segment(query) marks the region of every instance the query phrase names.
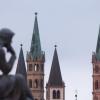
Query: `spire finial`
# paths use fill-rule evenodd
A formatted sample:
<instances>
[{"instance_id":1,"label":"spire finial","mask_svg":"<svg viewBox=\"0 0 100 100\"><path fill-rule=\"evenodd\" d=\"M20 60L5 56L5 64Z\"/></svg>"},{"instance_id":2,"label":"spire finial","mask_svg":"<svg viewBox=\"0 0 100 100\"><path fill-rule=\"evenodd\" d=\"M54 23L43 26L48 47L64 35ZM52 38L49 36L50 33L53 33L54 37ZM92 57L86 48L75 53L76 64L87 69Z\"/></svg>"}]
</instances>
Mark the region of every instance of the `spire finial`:
<instances>
[{"instance_id":1,"label":"spire finial","mask_svg":"<svg viewBox=\"0 0 100 100\"><path fill-rule=\"evenodd\" d=\"M75 90L75 100L77 100L77 90Z\"/></svg>"},{"instance_id":2,"label":"spire finial","mask_svg":"<svg viewBox=\"0 0 100 100\"><path fill-rule=\"evenodd\" d=\"M54 45L55 49L57 46L58 45Z\"/></svg>"},{"instance_id":3,"label":"spire finial","mask_svg":"<svg viewBox=\"0 0 100 100\"><path fill-rule=\"evenodd\" d=\"M21 48L23 45L24 44L20 44Z\"/></svg>"},{"instance_id":4,"label":"spire finial","mask_svg":"<svg viewBox=\"0 0 100 100\"><path fill-rule=\"evenodd\" d=\"M37 16L37 14L39 13L35 12L35 16Z\"/></svg>"}]
</instances>

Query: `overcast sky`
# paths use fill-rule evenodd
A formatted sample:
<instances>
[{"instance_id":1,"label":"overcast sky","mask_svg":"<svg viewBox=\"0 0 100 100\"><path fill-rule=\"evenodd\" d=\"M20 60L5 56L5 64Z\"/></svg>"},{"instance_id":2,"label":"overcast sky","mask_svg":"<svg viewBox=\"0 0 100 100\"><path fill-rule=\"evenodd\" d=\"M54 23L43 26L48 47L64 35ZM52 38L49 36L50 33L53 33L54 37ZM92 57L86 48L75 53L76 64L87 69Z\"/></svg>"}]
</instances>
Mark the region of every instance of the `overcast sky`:
<instances>
[{"instance_id":1,"label":"overcast sky","mask_svg":"<svg viewBox=\"0 0 100 100\"><path fill-rule=\"evenodd\" d=\"M58 45L57 49L59 58L60 65L63 79L66 85L66 96L65 100L75 100L74 95L76 88L78 91L78 100L92 100L92 66L91 62L92 52L95 51L96 47L100 21L100 0L0 0L0 28L4 28L5 27L9 28L15 32L16 34L13 40L13 45L16 51L18 58L21 42L23 45L23 50L26 58L26 52L29 51L30 47L33 29L34 21L34 12L38 12L38 19L40 35L41 40L42 50L44 50L46 55L45 70L45 82L47 82L49 75L48 73L50 72L51 64L54 51L54 45L56 44Z\"/></svg>"}]
</instances>

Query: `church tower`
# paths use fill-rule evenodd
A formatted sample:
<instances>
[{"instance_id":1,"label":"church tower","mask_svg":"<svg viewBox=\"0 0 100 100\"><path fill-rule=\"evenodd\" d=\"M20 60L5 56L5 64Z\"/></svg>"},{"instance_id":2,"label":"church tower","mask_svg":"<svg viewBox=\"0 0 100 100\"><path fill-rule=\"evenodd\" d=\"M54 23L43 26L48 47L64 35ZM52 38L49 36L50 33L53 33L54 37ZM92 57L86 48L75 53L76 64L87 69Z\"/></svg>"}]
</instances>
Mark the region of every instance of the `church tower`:
<instances>
[{"instance_id":1,"label":"church tower","mask_svg":"<svg viewBox=\"0 0 100 100\"><path fill-rule=\"evenodd\" d=\"M46 85L46 100L56 100L54 99L59 100L65 100L65 85L62 79L62 77L59 63L57 51L56 46L55 47L53 58L51 69L49 79L47 84Z\"/></svg>"},{"instance_id":2,"label":"church tower","mask_svg":"<svg viewBox=\"0 0 100 100\"><path fill-rule=\"evenodd\" d=\"M93 100L100 100L100 27L99 29L99 33L97 42L96 53L95 51L92 55L93 72L93 77L92 75L93 79Z\"/></svg>"},{"instance_id":3,"label":"church tower","mask_svg":"<svg viewBox=\"0 0 100 100\"><path fill-rule=\"evenodd\" d=\"M22 43L21 46L21 47L18 60L16 71L16 74L20 74L24 76L24 77L27 82L27 75L25 63L23 51L22 47Z\"/></svg>"},{"instance_id":4,"label":"church tower","mask_svg":"<svg viewBox=\"0 0 100 100\"><path fill-rule=\"evenodd\" d=\"M27 54L26 60L27 62L27 79L28 85L30 88L32 92L33 97L34 95L34 100L44 100L44 69L45 55L43 51L41 49L41 45L39 33L38 24L37 17L37 13L35 13L35 19L33 33L31 44L30 50Z\"/></svg>"}]
</instances>

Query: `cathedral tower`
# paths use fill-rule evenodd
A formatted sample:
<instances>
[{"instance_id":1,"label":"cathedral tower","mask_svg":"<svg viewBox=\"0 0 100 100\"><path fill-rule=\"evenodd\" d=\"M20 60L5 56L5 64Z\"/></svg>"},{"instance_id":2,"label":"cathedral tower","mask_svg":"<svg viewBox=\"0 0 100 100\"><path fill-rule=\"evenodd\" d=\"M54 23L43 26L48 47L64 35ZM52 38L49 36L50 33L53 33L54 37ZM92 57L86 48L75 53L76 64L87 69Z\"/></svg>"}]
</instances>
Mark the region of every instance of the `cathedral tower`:
<instances>
[{"instance_id":1,"label":"cathedral tower","mask_svg":"<svg viewBox=\"0 0 100 100\"><path fill-rule=\"evenodd\" d=\"M97 43L96 52L93 53L92 56L93 72L93 100L100 100L100 30L99 28L99 33Z\"/></svg>"},{"instance_id":2,"label":"cathedral tower","mask_svg":"<svg viewBox=\"0 0 100 100\"><path fill-rule=\"evenodd\" d=\"M55 47L55 51L54 52L52 64L49 78L48 82L46 86L46 100L56 100L54 99L59 100L65 100L65 85L62 79L62 77L59 63L57 51L56 46Z\"/></svg>"},{"instance_id":3,"label":"cathedral tower","mask_svg":"<svg viewBox=\"0 0 100 100\"><path fill-rule=\"evenodd\" d=\"M43 51L41 49L41 44L39 34L38 24L37 17L37 13L35 13L35 19L33 33L31 44L31 46L30 50L27 54L27 59L26 57L27 65L27 81L30 88L34 97L34 100L44 100L44 69L45 55Z\"/></svg>"}]
</instances>

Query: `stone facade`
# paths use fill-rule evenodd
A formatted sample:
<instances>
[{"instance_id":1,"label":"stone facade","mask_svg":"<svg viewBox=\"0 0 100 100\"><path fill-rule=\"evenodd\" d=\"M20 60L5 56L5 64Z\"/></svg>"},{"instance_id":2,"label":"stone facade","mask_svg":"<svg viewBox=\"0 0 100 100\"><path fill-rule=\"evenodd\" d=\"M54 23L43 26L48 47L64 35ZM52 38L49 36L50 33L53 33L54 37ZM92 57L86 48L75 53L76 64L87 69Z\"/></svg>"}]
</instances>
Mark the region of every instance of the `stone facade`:
<instances>
[{"instance_id":1,"label":"stone facade","mask_svg":"<svg viewBox=\"0 0 100 100\"><path fill-rule=\"evenodd\" d=\"M92 78L93 76L93 93L92 91L93 96L93 100L100 100L100 27L99 29L99 33L97 42L96 53L95 51L92 55L92 61L93 69L93 73Z\"/></svg>"},{"instance_id":2,"label":"stone facade","mask_svg":"<svg viewBox=\"0 0 100 100\"><path fill-rule=\"evenodd\" d=\"M34 100L44 100L44 60L42 60L38 59L34 61L30 59L27 59L27 81L30 88L34 97Z\"/></svg>"},{"instance_id":3,"label":"stone facade","mask_svg":"<svg viewBox=\"0 0 100 100\"><path fill-rule=\"evenodd\" d=\"M92 57L93 71L93 77L92 75L93 79L93 100L100 100L100 60L99 62L96 58L96 56L94 52Z\"/></svg>"},{"instance_id":4,"label":"stone facade","mask_svg":"<svg viewBox=\"0 0 100 100\"><path fill-rule=\"evenodd\" d=\"M45 55L43 51L41 49L41 45L39 33L38 22L37 17L37 13L35 13L35 17L34 26L32 38L30 50L27 54L26 60L27 62L27 81L28 85L30 88L34 97L34 100L44 100L44 69Z\"/></svg>"}]
</instances>

